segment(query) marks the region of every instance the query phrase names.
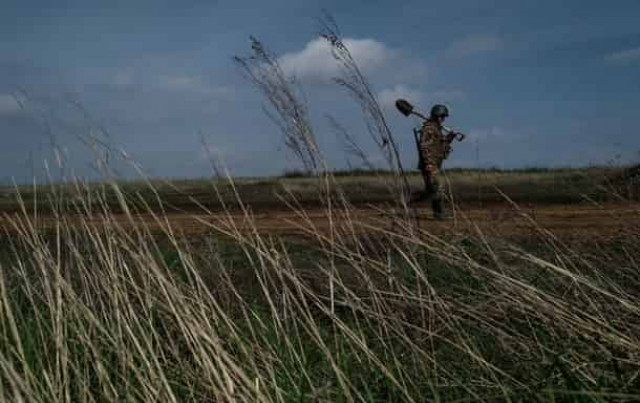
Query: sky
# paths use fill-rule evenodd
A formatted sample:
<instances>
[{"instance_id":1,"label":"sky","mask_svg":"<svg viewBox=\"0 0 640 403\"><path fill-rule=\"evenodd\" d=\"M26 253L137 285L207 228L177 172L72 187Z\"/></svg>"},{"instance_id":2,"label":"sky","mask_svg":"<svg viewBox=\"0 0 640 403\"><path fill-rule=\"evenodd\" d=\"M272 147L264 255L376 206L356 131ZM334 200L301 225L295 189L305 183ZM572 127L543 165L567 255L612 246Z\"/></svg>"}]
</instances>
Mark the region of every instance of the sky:
<instances>
[{"instance_id":1,"label":"sky","mask_svg":"<svg viewBox=\"0 0 640 403\"><path fill-rule=\"evenodd\" d=\"M420 121L403 117L392 107L396 98L405 98L425 112L435 103L446 103L452 112L447 124L468 134L466 141L457 144L446 166L487 167L579 166L637 162L640 158L640 23L640 4L637 0L597 1L560 1L452 0L448 1L312 0L184 0L178 1L2 0L0 15L0 134L4 139L0 152L0 182L25 182L43 174L56 175L61 164L76 176L90 178L96 175L97 143L122 151L109 159L123 177L149 176L178 178L210 176L212 157L235 176L275 175L302 167L284 145L282 134L265 112L268 103L239 70L232 57L250 54L250 35L260 39L277 57L285 73L297 79L305 95L320 148L332 168L358 167L362 163L345 151L343 143L328 123L328 115L340 122L375 162L382 163L358 105L332 80L340 72L318 34L324 11L336 19L348 48L366 75L396 137L404 165L414 167L417 160L412 130Z\"/></svg>"}]
</instances>

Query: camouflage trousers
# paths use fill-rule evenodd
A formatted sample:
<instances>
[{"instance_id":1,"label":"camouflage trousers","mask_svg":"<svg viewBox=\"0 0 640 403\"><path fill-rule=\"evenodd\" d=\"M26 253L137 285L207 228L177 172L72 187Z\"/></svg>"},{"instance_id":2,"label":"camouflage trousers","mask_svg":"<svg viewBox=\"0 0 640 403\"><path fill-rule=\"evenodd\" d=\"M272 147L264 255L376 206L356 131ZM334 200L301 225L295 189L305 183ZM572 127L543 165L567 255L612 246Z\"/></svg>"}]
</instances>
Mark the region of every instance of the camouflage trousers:
<instances>
[{"instance_id":1,"label":"camouflage trousers","mask_svg":"<svg viewBox=\"0 0 640 403\"><path fill-rule=\"evenodd\" d=\"M444 197L444 188L441 183L440 176L438 173L434 174L426 170L421 172L425 186L423 199L432 200L437 200L442 201Z\"/></svg>"},{"instance_id":2,"label":"camouflage trousers","mask_svg":"<svg viewBox=\"0 0 640 403\"><path fill-rule=\"evenodd\" d=\"M428 170L423 170L422 174L425 186L424 194L420 199L425 199L431 202L433 213L436 218L440 218L443 213L443 208L442 204L444 199L444 188L442 185L440 175L437 173L433 173Z\"/></svg>"}]
</instances>

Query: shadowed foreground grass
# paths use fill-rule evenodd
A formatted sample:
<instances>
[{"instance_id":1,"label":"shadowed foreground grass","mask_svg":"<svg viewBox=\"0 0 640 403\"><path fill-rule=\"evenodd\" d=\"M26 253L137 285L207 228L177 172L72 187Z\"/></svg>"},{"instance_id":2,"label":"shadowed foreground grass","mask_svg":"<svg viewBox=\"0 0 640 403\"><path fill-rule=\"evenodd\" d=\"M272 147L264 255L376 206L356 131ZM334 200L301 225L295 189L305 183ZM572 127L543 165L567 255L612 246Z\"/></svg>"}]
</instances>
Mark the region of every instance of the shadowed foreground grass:
<instances>
[{"instance_id":1,"label":"shadowed foreground grass","mask_svg":"<svg viewBox=\"0 0 640 403\"><path fill-rule=\"evenodd\" d=\"M332 197L324 199L326 219L332 223L328 231L317 231L300 210L300 225L307 237L278 237L255 230L239 231L231 216L213 222L208 235L186 239L159 214L155 217L163 227L162 234L153 234L143 225L124 230L112 216L111 205L104 200L81 198L56 202L57 225L54 231L40 229L30 210L6 217L17 233L3 237L0 276L0 396L7 401L275 401L371 402L376 401L632 401L640 399L640 269L639 265L640 233L635 222L613 239L566 244L524 214L521 220L533 230L530 238L517 241L475 233L435 236L414 227L412 219L397 218L392 230L368 224L366 228L351 219L349 203ZM115 183L109 190L120 201L119 209L132 217L141 209L139 199L125 195ZM101 218L71 226L65 219L70 213ZM339 188L343 184L328 177L326 186Z\"/></svg>"}]
</instances>

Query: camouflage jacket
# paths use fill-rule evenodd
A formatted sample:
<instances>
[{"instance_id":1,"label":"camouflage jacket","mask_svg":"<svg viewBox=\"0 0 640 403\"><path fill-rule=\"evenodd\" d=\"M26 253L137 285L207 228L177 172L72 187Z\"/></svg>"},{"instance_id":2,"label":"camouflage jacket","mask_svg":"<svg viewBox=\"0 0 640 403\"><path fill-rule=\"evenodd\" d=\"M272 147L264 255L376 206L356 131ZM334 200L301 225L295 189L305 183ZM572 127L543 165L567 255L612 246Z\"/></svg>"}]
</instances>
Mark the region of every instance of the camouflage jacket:
<instances>
[{"instance_id":1,"label":"camouflage jacket","mask_svg":"<svg viewBox=\"0 0 640 403\"><path fill-rule=\"evenodd\" d=\"M447 158L451 151L451 143L453 140L453 135L450 134L446 135L443 134L441 128L434 122L428 119L423 125L420 131L419 146L420 159L419 168L420 170L424 170L427 165L432 165L437 168L440 169L444 160Z\"/></svg>"}]
</instances>

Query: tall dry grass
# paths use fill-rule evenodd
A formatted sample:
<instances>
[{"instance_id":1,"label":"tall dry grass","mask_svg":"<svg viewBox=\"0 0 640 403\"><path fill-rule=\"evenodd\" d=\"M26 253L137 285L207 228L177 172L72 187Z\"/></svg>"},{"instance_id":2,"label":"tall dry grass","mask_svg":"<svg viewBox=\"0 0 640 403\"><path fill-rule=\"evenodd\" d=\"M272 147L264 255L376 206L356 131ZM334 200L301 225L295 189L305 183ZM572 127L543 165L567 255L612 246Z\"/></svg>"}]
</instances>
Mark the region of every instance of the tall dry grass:
<instances>
[{"instance_id":1,"label":"tall dry grass","mask_svg":"<svg viewBox=\"0 0 640 403\"><path fill-rule=\"evenodd\" d=\"M293 239L258 231L247 208L241 220L229 212L212 214L200 223L210 228L210 235L192 240L150 205L161 201L140 200L111 183L126 220L110 211L107 202L98 209L84 197L55 201L55 219L46 222L31 211L5 217L0 279L0 395L4 401L332 401L515 401L528 400L587 401L632 401L640 398L640 319L638 255L640 234L633 222L617 240L602 244L595 241L567 245L522 212L522 223L532 229L528 239L516 241L478 231L437 236L399 214L375 224L358 222L347 200L337 197L325 201L324 217L330 227L317 229L305 210L285 194L282 200L298 213L300 235ZM136 220L141 213L151 214L154 222ZM323 186L336 186L331 177L325 177Z\"/></svg>"},{"instance_id":2,"label":"tall dry grass","mask_svg":"<svg viewBox=\"0 0 640 403\"><path fill-rule=\"evenodd\" d=\"M75 181L76 193L48 191L51 217L41 216L38 203L22 204L21 214L4 215L0 262L0 398L11 402L176 401L220 402L524 401L631 401L640 399L640 283L639 268L640 233L636 222L622 223L619 237L605 242L585 240L571 245L538 225L533 217L513 206L530 235L520 240L482 232L458 210L456 220L475 230L436 235L411 215L406 200L408 186L389 129L367 83L334 30L326 35L345 71L340 84L348 89L374 124L369 128L393 167L395 203L378 222L359 221L343 187L327 171L306 118L306 109L276 67L255 78L273 105L290 143L314 174L326 226L319 228L292 193L282 195L282 202L297 214L298 235L292 239L260 231L231 180L229 185L242 215L231 214L231 204L214 180L211 191L222 211L212 212L192 198L203 214L196 217L211 233L193 239L169 221L161 195L150 181L147 190L126 192L114 181L105 182L99 193ZM273 60L257 46L257 60ZM116 195L118 210L114 211L108 193Z\"/></svg>"}]
</instances>

